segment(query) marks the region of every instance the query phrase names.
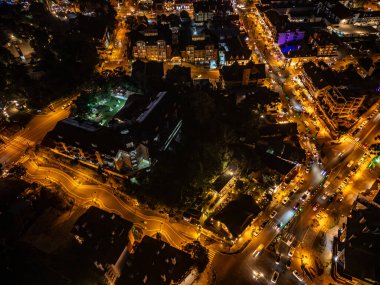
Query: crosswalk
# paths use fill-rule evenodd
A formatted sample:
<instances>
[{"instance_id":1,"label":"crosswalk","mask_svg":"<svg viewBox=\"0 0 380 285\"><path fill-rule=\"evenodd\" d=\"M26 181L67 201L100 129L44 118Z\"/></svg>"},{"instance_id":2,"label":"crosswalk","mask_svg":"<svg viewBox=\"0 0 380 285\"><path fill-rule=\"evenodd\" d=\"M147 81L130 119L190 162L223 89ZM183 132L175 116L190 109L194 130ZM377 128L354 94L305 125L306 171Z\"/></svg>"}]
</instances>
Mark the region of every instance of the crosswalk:
<instances>
[{"instance_id":1,"label":"crosswalk","mask_svg":"<svg viewBox=\"0 0 380 285\"><path fill-rule=\"evenodd\" d=\"M355 146L364 151L366 151L366 148L359 142L361 141L356 141L354 137L350 136L346 136L347 140L353 143L354 143Z\"/></svg>"},{"instance_id":2,"label":"crosswalk","mask_svg":"<svg viewBox=\"0 0 380 285\"><path fill-rule=\"evenodd\" d=\"M208 248L210 249L208 249L209 265L211 265L213 260L214 260L215 256L218 252L216 250Z\"/></svg>"}]
</instances>

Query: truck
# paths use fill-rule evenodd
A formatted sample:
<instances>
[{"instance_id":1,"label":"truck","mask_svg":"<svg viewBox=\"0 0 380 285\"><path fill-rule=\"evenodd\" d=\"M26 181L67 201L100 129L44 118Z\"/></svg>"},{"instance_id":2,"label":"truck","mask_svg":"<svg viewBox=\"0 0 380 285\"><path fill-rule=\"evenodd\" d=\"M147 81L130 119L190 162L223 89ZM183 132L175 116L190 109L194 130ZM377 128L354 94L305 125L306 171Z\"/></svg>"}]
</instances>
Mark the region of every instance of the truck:
<instances>
[{"instance_id":1,"label":"truck","mask_svg":"<svg viewBox=\"0 0 380 285\"><path fill-rule=\"evenodd\" d=\"M347 165L348 169L349 168L354 164L354 162L352 159Z\"/></svg>"}]
</instances>

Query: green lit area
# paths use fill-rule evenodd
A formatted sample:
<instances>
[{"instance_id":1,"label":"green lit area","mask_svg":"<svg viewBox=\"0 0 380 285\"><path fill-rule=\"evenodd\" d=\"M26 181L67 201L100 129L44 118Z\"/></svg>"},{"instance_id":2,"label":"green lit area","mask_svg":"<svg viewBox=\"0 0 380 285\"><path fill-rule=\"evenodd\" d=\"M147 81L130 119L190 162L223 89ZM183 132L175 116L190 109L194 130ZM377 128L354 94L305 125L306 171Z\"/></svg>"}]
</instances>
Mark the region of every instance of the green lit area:
<instances>
[{"instance_id":1,"label":"green lit area","mask_svg":"<svg viewBox=\"0 0 380 285\"><path fill-rule=\"evenodd\" d=\"M91 100L86 104L87 106L86 119L97 123L101 125L107 125L112 119L124 106L127 100L126 98L111 96L113 94L101 93L99 94L93 94Z\"/></svg>"},{"instance_id":2,"label":"green lit area","mask_svg":"<svg viewBox=\"0 0 380 285\"><path fill-rule=\"evenodd\" d=\"M375 156L377 157L373 158L368 166L368 168L372 169L376 168L377 164L379 164L380 162L380 158L379 156Z\"/></svg>"}]
</instances>

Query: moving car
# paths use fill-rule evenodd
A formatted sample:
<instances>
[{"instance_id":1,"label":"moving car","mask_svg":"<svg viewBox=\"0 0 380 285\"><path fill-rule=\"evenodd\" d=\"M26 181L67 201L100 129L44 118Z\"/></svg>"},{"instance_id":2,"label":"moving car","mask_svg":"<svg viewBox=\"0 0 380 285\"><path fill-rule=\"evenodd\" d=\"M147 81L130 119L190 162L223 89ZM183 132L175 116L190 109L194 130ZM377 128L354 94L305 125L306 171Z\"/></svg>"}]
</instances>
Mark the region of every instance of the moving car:
<instances>
[{"instance_id":1,"label":"moving car","mask_svg":"<svg viewBox=\"0 0 380 285\"><path fill-rule=\"evenodd\" d=\"M277 255L275 261L276 264L279 264L281 259L281 256L279 255Z\"/></svg>"},{"instance_id":2,"label":"moving car","mask_svg":"<svg viewBox=\"0 0 380 285\"><path fill-rule=\"evenodd\" d=\"M271 281L272 283L276 283L278 279L279 275L279 272L275 271L274 272L272 276Z\"/></svg>"},{"instance_id":3,"label":"moving car","mask_svg":"<svg viewBox=\"0 0 380 285\"><path fill-rule=\"evenodd\" d=\"M307 194L304 194L300 199L301 201L305 201L307 198Z\"/></svg>"},{"instance_id":4,"label":"moving car","mask_svg":"<svg viewBox=\"0 0 380 285\"><path fill-rule=\"evenodd\" d=\"M264 247L264 244L260 244L252 254L255 258L256 257L260 255Z\"/></svg>"},{"instance_id":5,"label":"moving car","mask_svg":"<svg viewBox=\"0 0 380 285\"><path fill-rule=\"evenodd\" d=\"M298 203L294 206L294 210L298 211L297 210L299 209L300 205L300 203Z\"/></svg>"},{"instance_id":6,"label":"moving car","mask_svg":"<svg viewBox=\"0 0 380 285\"><path fill-rule=\"evenodd\" d=\"M277 212L278 211L274 211L270 214L270 218L274 218L276 216Z\"/></svg>"},{"instance_id":7,"label":"moving car","mask_svg":"<svg viewBox=\"0 0 380 285\"><path fill-rule=\"evenodd\" d=\"M315 205L314 203L313 210L313 211L317 211L319 207L319 205L317 202Z\"/></svg>"}]
</instances>

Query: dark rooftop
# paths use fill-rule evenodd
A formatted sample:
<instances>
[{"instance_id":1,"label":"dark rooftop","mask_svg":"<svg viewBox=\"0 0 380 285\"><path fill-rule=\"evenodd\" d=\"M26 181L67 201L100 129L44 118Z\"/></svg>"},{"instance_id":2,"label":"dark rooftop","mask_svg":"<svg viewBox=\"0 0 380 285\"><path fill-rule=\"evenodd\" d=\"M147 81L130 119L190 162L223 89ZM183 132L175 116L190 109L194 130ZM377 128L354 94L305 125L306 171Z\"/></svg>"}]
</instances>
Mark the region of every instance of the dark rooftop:
<instances>
[{"instance_id":1,"label":"dark rooftop","mask_svg":"<svg viewBox=\"0 0 380 285\"><path fill-rule=\"evenodd\" d=\"M226 225L232 235L236 237L244 231L244 230L251 222L261 211L261 210L252 197L244 194L237 199L232 201L217 214L214 219L221 222Z\"/></svg>"},{"instance_id":2,"label":"dark rooftop","mask_svg":"<svg viewBox=\"0 0 380 285\"><path fill-rule=\"evenodd\" d=\"M378 217L380 216L380 205L359 195L352 211L351 216L347 218L347 232L345 242L345 267L344 271L351 276L363 280L380 280L380 221Z\"/></svg>"},{"instance_id":3,"label":"dark rooftop","mask_svg":"<svg viewBox=\"0 0 380 285\"><path fill-rule=\"evenodd\" d=\"M245 65L240 65L236 62L234 63L230 66L225 66L224 65L221 71L222 76L225 81L242 81L243 77L244 70L249 69L250 69L250 80L255 79L262 79L266 78L265 65L266 64L255 64L251 61L250 61Z\"/></svg>"},{"instance_id":4,"label":"dark rooftop","mask_svg":"<svg viewBox=\"0 0 380 285\"><path fill-rule=\"evenodd\" d=\"M171 246L166 242L147 236L145 236L135 249L134 254L128 255L120 278L117 280L116 285L139 285L144 284L149 285L172 284L181 281L193 266L194 262L189 254Z\"/></svg>"},{"instance_id":5,"label":"dark rooftop","mask_svg":"<svg viewBox=\"0 0 380 285\"><path fill-rule=\"evenodd\" d=\"M95 207L91 206L76 222L72 230L72 234L79 236L83 241L82 245L87 249L89 256L103 264L115 264L129 241L129 232L134 224L126 220L115 214L107 212Z\"/></svg>"},{"instance_id":6,"label":"dark rooftop","mask_svg":"<svg viewBox=\"0 0 380 285\"><path fill-rule=\"evenodd\" d=\"M212 185L213 189L218 192L219 192L223 189L233 176L233 175L228 173L224 173L217 178Z\"/></svg>"}]
</instances>

